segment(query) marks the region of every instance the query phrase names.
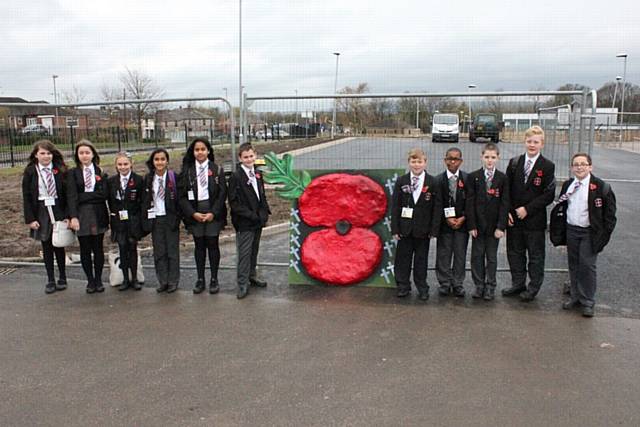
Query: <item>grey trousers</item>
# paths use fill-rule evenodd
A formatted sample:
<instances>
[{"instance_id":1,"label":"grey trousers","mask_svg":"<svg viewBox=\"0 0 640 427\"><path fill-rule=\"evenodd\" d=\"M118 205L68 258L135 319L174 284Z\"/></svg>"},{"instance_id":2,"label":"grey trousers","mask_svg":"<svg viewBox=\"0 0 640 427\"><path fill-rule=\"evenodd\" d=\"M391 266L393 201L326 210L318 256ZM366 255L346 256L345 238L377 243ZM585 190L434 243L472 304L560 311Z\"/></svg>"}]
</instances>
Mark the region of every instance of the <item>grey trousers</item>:
<instances>
[{"instance_id":1,"label":"grey trousers","mask_svg":"<svg viewBox=\"0 0 640 427\"><path fill-rule=\"evenodd\" d=\"M597 253L592 252L590 228L577 227L567 224L567 241L568 263L571 287L570 293L572 301L579 301L581 305L592 307L595 303L596 281L596 269Z\"/></svg>"},{"instance_id":2,"label":"grey trousers","mask_svg":"<svg viewBox=\"0 0 640 427\"><path fill-rule=\"evenodd\" d=\"M256 279L256 267L262 228L249 231L238 231L236 234L237 256L237 280L239 289L247 289L250 284L250 280Z\"/></svg>"},{"instance_id":3,"label":"grey trousers","mask_svg":"<svg viewBox=\"0 0 640 427\"><path fill-rule=\"evenodd\" d=\"M478 234L478 237L472 239L471 259L471 268L472 278L475 286L481 288L486 286L495 288L497 283L496 279L497 265L497 252L499 244L499 240L492 235Z\"/></svg>"},{"instance_id":4,"label":"grey trousers","mask_svg":"<svg viewBox=\"0 0 640 427\"><path fill-rule=\"evenodd\" d=\"M450 232L441 232L437 239L436 268L436 277L441 287L453 286L455 288L462 287L465 276L466 260L466 255L469 235L467 231L456 231Z\"/></svg>"},{"instance_id":5,"label":"grey trousers","mask_svg":"<svg viewBox=\"0 0 640 427\"><path fill-rule=\"evenodd\" d=\"M153 252L155 269L157 280L160 285L178 285L180 276L179 247L179 230L171 230L166 221L165 217L156 217L153 224L152 235Z\"/></svg>"}]
</instances>

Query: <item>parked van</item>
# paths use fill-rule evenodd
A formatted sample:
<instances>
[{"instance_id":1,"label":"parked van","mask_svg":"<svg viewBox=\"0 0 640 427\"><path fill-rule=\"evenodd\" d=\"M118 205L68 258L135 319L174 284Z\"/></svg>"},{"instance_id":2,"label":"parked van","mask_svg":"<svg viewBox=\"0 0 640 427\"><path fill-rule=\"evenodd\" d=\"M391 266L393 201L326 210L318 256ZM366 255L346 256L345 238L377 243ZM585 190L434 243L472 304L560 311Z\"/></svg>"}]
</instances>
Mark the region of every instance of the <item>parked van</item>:
<instances>
[{"instance_id":1,"label":"parked van","mask_svg":"<svg viewBox=\"0 0 640 427\"><path fill-rule=\"evenodd\" d=\"M459 142L459 119L457 114L444 114L438 113L433 115L432 126L432 142L446 141Z\"/></svg>"}]
</instances>

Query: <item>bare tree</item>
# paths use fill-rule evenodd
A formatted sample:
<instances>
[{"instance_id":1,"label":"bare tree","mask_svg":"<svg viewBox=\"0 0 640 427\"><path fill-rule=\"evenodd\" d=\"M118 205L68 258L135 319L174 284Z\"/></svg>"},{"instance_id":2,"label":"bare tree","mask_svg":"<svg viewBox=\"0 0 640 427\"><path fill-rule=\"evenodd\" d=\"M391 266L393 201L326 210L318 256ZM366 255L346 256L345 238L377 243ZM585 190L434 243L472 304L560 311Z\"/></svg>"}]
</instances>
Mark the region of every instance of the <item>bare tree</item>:
<instances>
[{"instance_id":1,"label":"bare tree","mask_svg":"<svg viewBox=\"0 0 640 427\"><path fill-rule=\"evenodd\" d=\"M119 79L123 86L126 94L126 99L145 100L156 99L162 97L164 92L155 82L152 77L139 70L132 70L127 67L126 72L121 74ZM139 137L142 139L142 121L145 116L145 113L152 109L150 104L144 103L139 104L132 104L135 111ZM159 107L155 103L154 108Z\"/></svg>"},{"instance_id":2,"label":"bare tree","mask_svg":"<svg viewBox=\"0 0 640 427\"><path fill-rule=\"evenodd\" d=\"M64 102L68 104L75 104L82 103L86 98L86 92L79 88L74 85L70 91L62 91L61 95Z\"/></svg>"}]
</instances>

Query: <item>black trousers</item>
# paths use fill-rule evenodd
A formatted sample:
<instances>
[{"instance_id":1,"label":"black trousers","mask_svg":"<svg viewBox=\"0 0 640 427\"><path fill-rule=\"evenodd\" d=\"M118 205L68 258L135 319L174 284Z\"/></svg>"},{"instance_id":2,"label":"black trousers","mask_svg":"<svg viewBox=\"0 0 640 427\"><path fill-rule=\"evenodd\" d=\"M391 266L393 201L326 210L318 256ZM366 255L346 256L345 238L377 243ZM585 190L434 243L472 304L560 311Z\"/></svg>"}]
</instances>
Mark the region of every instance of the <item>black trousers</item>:
<instances>
[{"instance_id":1,"label":"black trousers","mask_svg":"<svg viewBox=\"0 0 640 427\"><path fill-rule=\"evenodd\" d=\"M238 231L236 234L237 256L237 279L239 290L247 289L250 285L250 281L257 278L257 274L256 269L262 228L246 231Z\"/></svg>"},{"instance_id":2,"label":"black trousers","mask_svg":"<svg viewBox=\"0 0 640 427\"><path fill-rule=\"evenodd\" d=\"M50 238L49 240L41 242L45 267L49 283L55 282L54 265L54 253L58 267L60 280L66 280L65 249L54 247Z\"/></svg>"},{"instance_id":3,"label":"black trousers","mask_svg":"<svg viewBox=\"0 0 640 427\"><path fill-rule=\"evenodd\" d=\"M590 228L586 228L574 226L567 224L567 241L568 263L571 287L570 293L572 301L578 301L584 306L594 307L595 299L597 272L596 268L597 254L592 251Z\"/></svg>"},{"instance_id":4,"label":"black trousers","mask_svg":"<svg viewBox=\"0 0 640 427\"><path fill-rule=\"evenodd\" d=\"M545 252L545 230L527 230L523 227L511 227L507 229L507 257L509 262L512 279L512 286L518 288L525 288L526 284L527 270L530 280L528 290L535 295L540 291L544 278Z\"/></svg>"},{"instance_id":5,"label":"black trousers","mask_svg":"<svg viewBox=\"0 0 640 427\"><path fill-rule=\"evenodd\" d=\"M168 285L177 286L179 281L180 273L179 257L180 253L179 248L179 229L172 230L167 223L165 217L156 217L153 224L152 235L154 262L157 280L161 286Z\"/></svg>"},{"instance_id":6,"label":"black trousers","mask_svg":"<svg viewBox=\"0 0 640 427\"><path fill-rule=\"evenodd\" d=\"M436 276L440 285L444 287L451 286L455 288L463 286L466 270L466 256L469 236L467 230L455 230L451 232L441 232L437 238L436 271Z\"/></svg>"},{"instance_id":7,"label":"black trousers","mask_svg":"<svg viewBox=\"0 0 640 427\"><path fill-rule=\"evenodd\" d=\"M477 237L472 239L471 260L471 270L473 282L476 287L491 287L495 288L497 283L496 279L497 265L497 253L500 239L495 238L492 234L488 235L479 233Z\"/></svg>"},{"instance_id":8,"label":"black trousers","mask_svg":"<svg viewBox=\"0 0 640 427\"><path fill-rule=\"evenodd\" d=\"M410 278L413 265L413 275L414 283L417 289L422 292L428 292L429 288L427 281L428 255L430 242L430 238L417 238L410 236L406 237L401 237L398 243L395 257L394 268L394 273L397 286L399 290L411 290L411 285Z\"/></svg>"},{"instance_id":9,"label":"black trousers","mask_svg":"<svg viewBox=\"0 0 640 427\"><path fill-rule=\"evenodd\" d=\"M90 285L94 285L97 283L102 283L102 273L105 261L103 243L104 234L97 234L99 235L78 236L80 247L80 251L81 263L86 276ZM92 259L92 253L93 255L93 262Z\"/></svg>"},{"instance_id":10,"label":"black trousers","mask_svg":"<svg viewBox=\"0 0 640 427\"><path fill-rule=\"evenodd\" d=\"M120 269L122 270L124 279L128 282L130 277L132 281L136 280L137 270L137 261L138 257L137 248L137 241L131 238L127 238L122 242L118 242L120 262ZM131 271L131 276L129 276L129 271Z\"/></svg>"},{"instance_id":11,"label":"black trousers","mask_svg":"<svg viewBox=\"0 0 640 427\"><path fill-rule=\"evenodd\" d=\"M201 237L194 237L195 248L194 251L194 255L196 263L197 274L198 280L205 280L205 264L207 252L209 259L212 280L217 280L220 258L220 254L218 236L203 236Z\"/></svg>"}]
</instances>

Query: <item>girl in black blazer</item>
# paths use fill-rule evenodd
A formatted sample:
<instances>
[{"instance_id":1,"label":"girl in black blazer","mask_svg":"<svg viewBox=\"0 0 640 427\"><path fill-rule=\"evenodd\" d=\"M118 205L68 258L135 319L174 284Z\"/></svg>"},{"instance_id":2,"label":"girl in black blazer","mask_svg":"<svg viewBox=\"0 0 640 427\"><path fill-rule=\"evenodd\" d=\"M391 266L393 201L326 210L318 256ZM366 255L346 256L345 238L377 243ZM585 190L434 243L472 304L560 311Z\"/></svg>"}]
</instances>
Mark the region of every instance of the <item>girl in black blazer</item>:
<instances>
[{"instance_id":1,"label":"girl in black blazer","mask_svg":"<svg viewBox=\"0 0 640 427\"><path fill-rule=\"evenodd\" d=\"M35 143L29 158L29 162L24 171L22 182L22 188L25 223L29 225L31 237L41 242L44 261L48 279L44 291L49 294L66 289L67 285L65 267L65 249L53 247L52 242L52 236L53 228L48 207L50 206L55 220L68 222L64 182L66 168L62 155L52 142L48 140L40 140ZM58 265L59 273L59 279L56 285L54 270L54 253Z\"/></svg>"},{"instance_id":2,"label":"girl in black blazer","mask_svg":"<svg viewBox=\"0 0 640 427\"><path fill-rule=\"evenodd\" d=\"M117 174L109 178L108 183L109 195L108 200L111 222L111 240L118 244L119 249L120 267L123 272L123 281L118 290L123 291L131 287L137 290L141 290L141 286L137 279L136 275L138 264L137 242L142 237L141 218L141 199L143 191L143 178L139 175L132 171L133 162L129 153L120 152L115 155L115 163ZM131 270L131 276L128 275Z\"/></svg>"},{"instance_id":3,"label":"girl in black blazer","mask_svg":"<svg viewBox=\"0 0 640 427\"><path fill-rule=\"evenodd\" d=\"M179 253L179 230L181 218L176 175L174 171L169 169L169 153L164 148L158 148L152 152L147 162L149 173L145 176L142 206L142 215L144 219L144 232L151 232L152 236L154 263L158 285L156 289L158 293L164 292L171 293L177 290L180 276Z\"/></svg>"},{"instance_id":4,"label":"girl in black blazer","mask_svg":"<svg viewBox=\"0 0 640 427\"><path fill-rule=\"evenodd\" d=\"M68 211L71 219L71 228L77 231L81 254L81 263L88 280L86 292L90 294L97 292L103 292L102 275L104 260L103 237L109 226L109 215L106 203L108 196L107 176L99 166L100 159L97 151L92 143L87 140L80 140L76 146L74 156L76 167L70 170L66 178Z\"/></svg>"},{"instance_id":5,"label":"girl in black blazer","mask_svg":"<svg viewBox=\"0 0 640 427\"><path fill-rule=\"evenodd\" d=\"M195 257L198 277L193 292L199 295L205 288L205 257L208 250L211 273L209 293L214 294L219 291L217 276L220 258L218 238L220 232L226 224L226 201L227 189L223 168L215 163L213 150L211 144L205 139L195 139L190 145L185 154L179 180L179 190L180 206L187 229L193 236L195 245Z\"/></svg>"}]
</instances>

